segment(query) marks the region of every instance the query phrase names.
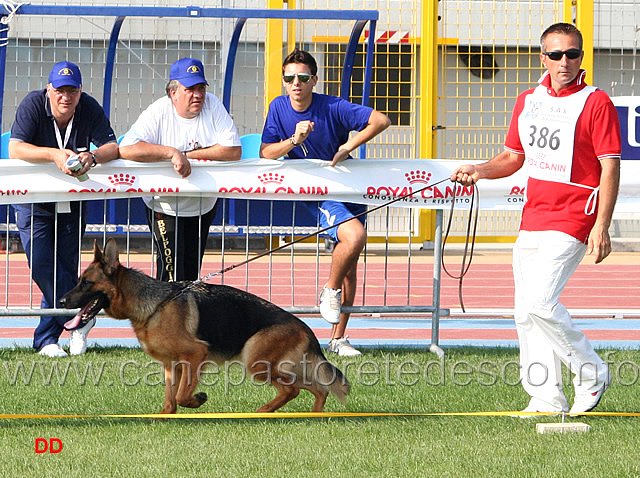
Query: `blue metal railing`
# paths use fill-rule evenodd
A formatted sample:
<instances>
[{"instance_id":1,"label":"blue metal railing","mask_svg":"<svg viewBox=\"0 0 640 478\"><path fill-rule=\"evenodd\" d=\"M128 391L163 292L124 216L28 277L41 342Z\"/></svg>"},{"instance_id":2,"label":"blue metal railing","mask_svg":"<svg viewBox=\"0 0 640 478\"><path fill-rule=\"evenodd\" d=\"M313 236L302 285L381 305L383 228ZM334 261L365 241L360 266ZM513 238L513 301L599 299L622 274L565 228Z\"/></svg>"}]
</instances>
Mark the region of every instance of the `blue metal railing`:
<instances>
[{"instance_id":1,"label":"blue metal railing","mask_svg":"<svg viewBox=\"0 0 640 478\"><path fill-rule=\"evenodd\" d=\"M351 76L358 43L364 26L369 22L369 32L362 100L362 104L368 104L372 76L375 30L379 12L372 10L296 10L262 9L208 8L193 6L176 8L168 7L79 6L47 5L23 5L16 11L16 15L101 16L116 17L111 33L106 59L103 98L103 107L109 117L111 104L112 82L116 49L121 28L126 17L212 18L234 18L238 19L232 36L227 58L222 101L226 109L230 111L231 90L233 79L233 70L241 33L248 19L334 20L355 21L345 56L341 92L342 98L349 99ZM0 49L0 114L1 119L4 94L4 83L6 63L6 43ZM0 41L6 39L7 29L0 31ZM366 154L363 149L360 154Z\"/></svg>"}]
</instances>

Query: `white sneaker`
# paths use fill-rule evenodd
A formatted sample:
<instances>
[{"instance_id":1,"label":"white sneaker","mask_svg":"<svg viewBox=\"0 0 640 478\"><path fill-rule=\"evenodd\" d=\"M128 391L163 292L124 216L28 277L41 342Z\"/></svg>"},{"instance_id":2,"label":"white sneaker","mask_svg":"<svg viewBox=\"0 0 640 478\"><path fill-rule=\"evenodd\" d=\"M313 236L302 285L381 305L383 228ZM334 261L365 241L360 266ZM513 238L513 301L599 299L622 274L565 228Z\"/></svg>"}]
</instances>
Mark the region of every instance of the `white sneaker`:
<instances>
[{"instance_id":1,"label":"white sneaker","mask_svg":"<svg viewBox=\"0 0 640 478\"><path fill-rule=\"evenodd\" d=\"M608 388L611 382L611 376L609 375L606 381L602 383L600 388L593 392L577 393L574 400L574 403L569 412L572 417L586 412L592 411L598 404L604 393Z\"/></svg>"},{"instance_id":2,"label":"white sneaker","mask_svg":"<svg viewBox=\"0 0 640 478\"><path fill-rule=\"evenodd\" d=\"M341 289L336 289L324 287L323 288L320 295L320 302L319 306L322 317L328 322L332 324L338 324L340 319L342 297L341 299L342 292Z\"/></svg>"},{"instance_id":3,"label":"white sneaker","mask_svg":"<svg viewBox=\"0 0 640 478\"><path fill-rule=\"evenodd\" d=\"M71 355L80 355L85 353L87 349L87 336L89 332L94 326L96 322L96 318L94 316L84 327L74 330L70 331L70 336L69 351Z\"/></svg>"},{"instance_id":4,"label":"white sneaker","mask_svg":"<svg viewBox=\"0 0 640 478\"><path fill-rule=\"evenodd\" d=\"M53 344L49 344L41 348L38 352L38 354L46 356L52 358L67 357L68 355L60 346L58 343Z\"/></svg>"},{"instance_id":5,"label":"white sneaker","mask_svg":"<svg viewBox=\"0 0 640 478\"><path fill-rule=\"evenodd\" d=\"M555 416L560 415L567 412L567 409L562 410L554 409L550 407L531 405L530 403L526 408L522 410L520 415L511 415L512 417L516 417L524 419L528 419L533 418L539 416L533 413L545 413L550 415L543 415L546 416Z\"/></svg>"},{"instance_id":6,"label":"white sneaker","mask_svg":"<svg viewBox=\"0 0 640 478\"><path fill-rule=\"evenodd\" d=\"M535 413L544 413L556 415L559 415L567 412L569 408L563 396L562 398L564 403L555 405L532 396L526 408L521 411L519 415L512 415L512 417L517 417L526 419L534 417L539 415L529 415ZM556 400L561 401L559 396Z\"/></svg>"},{"instance_id":7,"label":"white sneaker","mask_svg":"<svg viewBox=\"0 0 640 478\"><path fill-rule=\"evenodd\" d=\"M335 353L340 356L358 356L362 353L356 349L352 346L348 340L348 336L346 336L342 338L333 339L329 342L328 347L328 351Z\"/></svg>"}]
</instances>

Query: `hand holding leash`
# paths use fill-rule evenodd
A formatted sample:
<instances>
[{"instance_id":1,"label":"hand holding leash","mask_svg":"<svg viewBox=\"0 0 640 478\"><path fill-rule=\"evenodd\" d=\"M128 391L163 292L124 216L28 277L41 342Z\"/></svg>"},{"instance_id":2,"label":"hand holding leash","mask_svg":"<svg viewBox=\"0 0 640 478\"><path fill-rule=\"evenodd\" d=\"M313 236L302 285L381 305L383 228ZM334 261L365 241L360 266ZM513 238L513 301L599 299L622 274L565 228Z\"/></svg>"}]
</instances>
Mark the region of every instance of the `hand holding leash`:
<instances>
[{"instance_id":1,"label":"hand holding leash","mask_svg":"<svg viewBox=\"0 0 640 478\"><path fill-rule=\"evenodd\" d=\"M458 168L451 173L450 180L453 182L457 182L465 186L470 186L476 184L479 178L479 174L476 167L473 165L463 165Z\"/></svg>"}]
</instances>

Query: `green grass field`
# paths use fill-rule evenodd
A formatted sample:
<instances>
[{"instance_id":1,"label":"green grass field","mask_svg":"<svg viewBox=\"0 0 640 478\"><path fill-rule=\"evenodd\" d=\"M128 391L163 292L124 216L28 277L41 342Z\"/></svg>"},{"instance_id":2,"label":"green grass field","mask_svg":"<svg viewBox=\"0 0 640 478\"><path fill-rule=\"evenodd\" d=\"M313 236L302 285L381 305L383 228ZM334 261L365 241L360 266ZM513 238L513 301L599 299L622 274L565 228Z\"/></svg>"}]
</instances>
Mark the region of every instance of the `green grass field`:
<instances>
[{"instance_id":1,"label":"green grass field","mask_svg":"<svg viewBox=\"0 0 640 478\"><path fill-rule=\"evenodd\" d=\"M640 460L635 446L640 440L640 417L581 417L566 420L587 422L593 428L587 433L541 435L535 431L535 423L561 421L556 417L519 418L475 416L423 416L334 418L212 419L170 419L93 417L97 415L158 413L163 403L162 375L160 366L137 348L92 348L82 357L53 360L37 356L29 349L0 349L0 414L93 415L89 418L1 418L0 469L8 477L162 477L166 476L233 477L414 477L419 476L480 477L615 477L640 476ZM413 349L367 349L361 358L331 358L347 375L353 387L346 406L330 396L325 412L382 412L421 413L520 410L528 400L518 381L517 349L448 348L444 363L434 355ZM252 383L233 365L227 375L224 370L210 370L198 390L207 392L210 400L198 410L179 410L185 413L214 412L251 412L273 397L273 388ZM596 411L633 412L640 410L640 351L599 351L609 362L615 380ZM59 438L64 448L58 453L35 453L36 438ZM281 410L291 412L309 411L313 402L311 394L305 392ZM571 402L570 376L565 376L566 392Z\"/></svg>"}]
</instances>

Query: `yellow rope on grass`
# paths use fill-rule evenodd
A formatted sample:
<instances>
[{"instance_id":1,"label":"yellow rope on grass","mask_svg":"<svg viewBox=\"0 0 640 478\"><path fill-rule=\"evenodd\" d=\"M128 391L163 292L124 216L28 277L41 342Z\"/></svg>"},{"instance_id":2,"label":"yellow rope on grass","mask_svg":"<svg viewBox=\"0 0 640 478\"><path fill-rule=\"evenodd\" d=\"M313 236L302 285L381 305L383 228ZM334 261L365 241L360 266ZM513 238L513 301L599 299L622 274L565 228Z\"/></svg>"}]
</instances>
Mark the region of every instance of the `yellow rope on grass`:
<instances>
[{"instance_id":1,"label":"yellow rope on grass","mask_svg":"<svg viewBox=\"0 0 640 478\"><path fill-rule=\"evenodd\" d=\"M273 413L239 412L189 413L165 414L109 414L87 415L57 415L35 414L0 414L0 419L38 419L61 418L137 418L170 419L264 419L313 418L355 418L378 417L404 417L473 416L483 417L500 416L514 417L529 416L561 416L556 413L509 411L486 411L482 412L442 412L420 413L382 412L277 412ZM575 416L639 417L640 412L585 412ZM565 417L575 417L572 415L565 414Z\"/></svg>"}]
</instances>

